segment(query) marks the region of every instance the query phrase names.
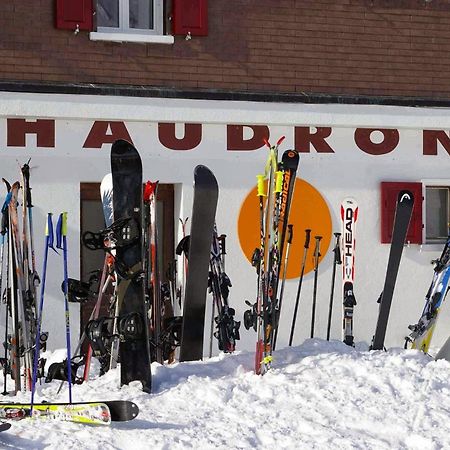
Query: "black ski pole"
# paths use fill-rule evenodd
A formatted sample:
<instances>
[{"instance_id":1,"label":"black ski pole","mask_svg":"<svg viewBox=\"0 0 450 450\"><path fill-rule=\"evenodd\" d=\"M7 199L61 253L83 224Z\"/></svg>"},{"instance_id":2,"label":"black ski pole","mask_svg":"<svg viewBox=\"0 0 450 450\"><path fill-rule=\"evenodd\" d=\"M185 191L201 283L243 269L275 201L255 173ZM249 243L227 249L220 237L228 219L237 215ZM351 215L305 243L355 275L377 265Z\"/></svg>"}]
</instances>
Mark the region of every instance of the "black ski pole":
<instances>
[{"instance_id":1,"label":"black ski pole","mask_svg":"<svg viewBox=\"0 0 450 450\"><path fill-rule=\"evenodd\" d=\"M334 255L333 267L332 274L331 289L329 307L328 319L327 330L327 342L330 338L330 333L332 314L333 302L335 283L336 266L342 264L340 242L341 233L336 232L334 235L336 239L335 248L333 249Z\"/></svg>"},{"instance_id":2,"label":"black ski pole","mask_svg":"<svg viewBox=\"0 0 450 450\"><path fill-rule=\"evenodd\" d=\"M312 309L311 324L311 328L310 337L313 338L314 336L315 314L316 310L317 291L318 273L318 269L319 257L321 256L320 251L320 241L322 238L322 236L315 236L314 262L314 279L313 296Z\"/></svg>"},{"instance_id":3,"label":"black ski pole","mask_svg":"<svg viewBox=\"0 0 450 450\"><path fill-rule=\"evenodd\" d=\"M278 303L278 308L276 311L276 316L277 314L275 325L276 326L273 338L272 349L275 350L276 346L277 339L279 326L279 320L281 312L282 303L283 297L288 264L289 258L290 247L292 242L293 236L293 225L288 223L287 228L287 244L285 257L283 269L283 274L282 281Z\"/></svg>"},{"instance_id":4,"label":"black ski pole","mask_svg":"<svg viewBox=\"0 0 450 450\"><path fill-rule=\"evenodd\" d=\"M289 346L293 346L292 345L298 309L301 290L303 279L306 261L307 251L309 247L311 229L305 229L305 240L303 258L300 277L296 296L296 300L294 309L293 318L291 326L289 342Z\"/></svg>"}]
</instances>

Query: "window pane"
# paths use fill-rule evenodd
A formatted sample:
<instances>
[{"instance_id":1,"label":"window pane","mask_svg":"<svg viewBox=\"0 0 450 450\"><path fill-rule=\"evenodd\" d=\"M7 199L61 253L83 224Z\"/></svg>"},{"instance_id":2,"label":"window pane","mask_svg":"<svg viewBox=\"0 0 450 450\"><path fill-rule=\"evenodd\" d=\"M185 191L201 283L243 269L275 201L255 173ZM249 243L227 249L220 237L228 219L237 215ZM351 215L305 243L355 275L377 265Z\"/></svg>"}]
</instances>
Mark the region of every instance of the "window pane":
<instances>
[{"instance_id":1,"label":"window pane","mask_svg":"<svg viewBox=\"0 0 450 450\"><path fill-rule=\"evenodd\" d=\"M119 0L97 0L97 27L119 27Z\"/></svg>"},{"instance_id":2,"label":"window pane","mask_svg":"<svg viewBox=\"0 0 450 450\"><path fill-rule=\"evenodd\" d=\"M153 0L129 0L129 27L137 29L146 29L146 30L154 28L153 19Z\"/></svg>"},{"instance_id":3,"label":"window pane","mask_svg":"<svg viewBox=\"0 0 450 450\"><path fill-rule=\"evenodd\" d=\"M449 191L448 188L442 188L426 187L426 227L427 239L445 239L448 234L448 220L449 222L448 213L449 209L448 200L448 195Z\"/></svg>"}]
</instances>

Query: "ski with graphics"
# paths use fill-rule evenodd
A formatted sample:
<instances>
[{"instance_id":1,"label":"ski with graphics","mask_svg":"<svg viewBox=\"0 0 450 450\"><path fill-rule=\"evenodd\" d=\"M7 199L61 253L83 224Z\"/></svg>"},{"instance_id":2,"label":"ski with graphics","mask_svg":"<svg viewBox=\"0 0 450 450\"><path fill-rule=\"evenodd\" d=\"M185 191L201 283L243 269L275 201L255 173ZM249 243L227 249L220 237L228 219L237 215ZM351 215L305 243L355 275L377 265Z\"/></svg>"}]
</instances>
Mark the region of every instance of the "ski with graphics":
<instances>
[{"instance_id":1,"label":"ski with graphics","mask_svg":"<svg viewBox=\"0 0 450 450\"><path fill-rule=\"evenodd\" d=\"M343 339L344 343L350 346L354 346L353 325L353 319L354 307L357 305L354 293L355 257L355 243L356 245L355 234L356 224L358 217L358 206L355 199L348 197L342 201L341 208L342 232L342 272L343 302Z\"/></svg>"}]
</instances>

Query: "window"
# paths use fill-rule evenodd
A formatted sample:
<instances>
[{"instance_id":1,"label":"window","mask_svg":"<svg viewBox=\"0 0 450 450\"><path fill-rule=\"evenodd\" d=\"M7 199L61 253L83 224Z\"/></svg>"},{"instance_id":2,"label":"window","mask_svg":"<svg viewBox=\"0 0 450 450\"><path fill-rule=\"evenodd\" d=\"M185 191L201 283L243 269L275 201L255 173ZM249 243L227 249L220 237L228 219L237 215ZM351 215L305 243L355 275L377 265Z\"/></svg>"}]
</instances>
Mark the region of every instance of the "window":
<instances>
[{"instance_id":1,"label":"window","mask_svg":"<svg viewBox=\"0 0 450 450\"><path fill-rule=\"evenodd\" d=\"M450 210L449 200L450 196L450 186L433 186L427 185L425 191L425 211L426 219L425 223L426 243L437 243L445 241L448 235L449 230L450 216L449 212Z\"/></svg>"},{"instance_id":2,"label":"window","mask_svg":"<svg viewBox=\"0 0 450 450\"><path fill-rule=\"evenodd\" d=\"M162 4L161 0L97 0L97 31L115 32L153 34L162 34Z\"/></svg>"},{"instance_id":3,"label":"window","mask_svg":"<svg viewBox=\"0 0 450 450\"><path fill-rule=\"evenodd\" d=\"M174 43L173 36L167 36L163 35L163 0L97 0L96 7L96 15L97 31L89 34L92 40L102 40L121 41L144 42Z\"/></svg>"}]
</instances>

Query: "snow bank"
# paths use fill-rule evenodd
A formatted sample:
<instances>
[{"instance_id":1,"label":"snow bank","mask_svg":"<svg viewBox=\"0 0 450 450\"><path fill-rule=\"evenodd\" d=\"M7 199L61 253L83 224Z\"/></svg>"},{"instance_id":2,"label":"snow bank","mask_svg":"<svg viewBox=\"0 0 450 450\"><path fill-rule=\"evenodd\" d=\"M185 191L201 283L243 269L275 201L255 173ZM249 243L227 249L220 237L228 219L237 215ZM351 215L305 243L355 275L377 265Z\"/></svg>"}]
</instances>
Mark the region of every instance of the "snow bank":
<instances>
[{"instance_id":1,"label":"snow bank","mask_svg":"<svg viewBox=\"0 0 450 450\"><path fill-rule=\"evenodd\" d=\"M179 363L169 366L153 365L153 395L144 394L136 384L118 388L119 371L115 370L102 377L94 377L89 383L73 387L74 401L111 399L130 399L140 406L138 419L125 423L115 423L108 427L93 427L61 422L25 420L13 423L12 429L0 434L0 448L31 449L190 449L244 449L248 448L277 449L436 449L450 446L450 362L436 361L417 351L397 349L369 352L366 345L360 343L355 350L337 341L327 342L313 338L300 346L276 351L272 370L263 377L252 374L253 354L248 352L219 356L201 362ZM57 397L58 381L38 387L37 400L67 401L67 386ZM20 394L10 400L29 401L29 394Z\"/></svg>"}]
</instances>

